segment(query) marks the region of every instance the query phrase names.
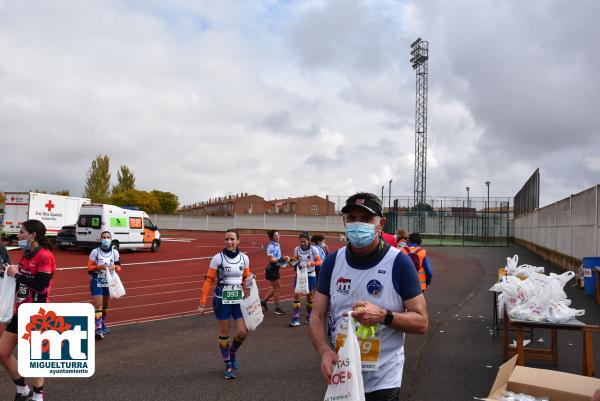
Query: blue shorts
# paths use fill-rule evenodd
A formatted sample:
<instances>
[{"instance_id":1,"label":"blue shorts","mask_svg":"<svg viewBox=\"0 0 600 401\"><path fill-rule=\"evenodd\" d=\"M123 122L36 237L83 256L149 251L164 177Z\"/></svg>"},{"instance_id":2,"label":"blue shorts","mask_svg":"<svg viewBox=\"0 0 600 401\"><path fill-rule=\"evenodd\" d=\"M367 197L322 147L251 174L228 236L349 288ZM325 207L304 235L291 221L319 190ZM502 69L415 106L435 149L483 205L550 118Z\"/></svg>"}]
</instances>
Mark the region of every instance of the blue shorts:
<instances>
[{"instance_id":1,"label":"blue shorts","mask_svg":"<svg viewBox=\"0 0 600 401\"><path fill-rule=\"evenodd\" d=\"M317 277L309 276L308 277L309 292L311 292L315 291L317 283ZM295 276L294 283L294 288L296 287L297 281L297 276Z\"/></svg>"},{"instance_id":2,"label":"blue shorts","mask_svg":"<svg viewBox=\"0 0 600 401\"><path fill-rule=\"evenodd\" d=\"M92 296L109 296L109 292L108 287L98 287L97 282L97 278L93 276L90 282L90 292Z\"/></svg>"},{"instance_id":3,"label":"blue shorts","mask_svg":"<svg viewBox=\"0 0 600 401\"><path fill-rule=\"evenodd\" d=\"M221 297L220 299L222 288L215 288L215 295L213 298L213 309L217 320L228 320L232 318L235 320L242 319L243 317L240 304L223 304Z\"/></svg>"}]
</instances>

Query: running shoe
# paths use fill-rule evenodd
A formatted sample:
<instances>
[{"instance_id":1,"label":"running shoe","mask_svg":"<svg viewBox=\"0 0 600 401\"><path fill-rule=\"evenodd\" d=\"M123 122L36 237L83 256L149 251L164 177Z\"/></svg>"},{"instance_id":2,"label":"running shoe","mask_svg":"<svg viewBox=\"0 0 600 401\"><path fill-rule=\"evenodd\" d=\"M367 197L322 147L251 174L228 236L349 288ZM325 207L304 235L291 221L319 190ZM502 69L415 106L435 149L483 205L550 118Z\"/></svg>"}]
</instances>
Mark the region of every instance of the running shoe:
<instances>
[{"instance_id":1,"label":"running shoe","mask_svg":"<svg viewBox=\"0 0 600 401\"><path fill-rule=\"evenodd\" d=\"M224 374L224 378L227 379L235 379L236 377L235 372L232 367L229 366L225 368Z\"/></svg>"},{"instance_id":2,"label":"running shoe","mask_svg":"<svg viewBox=\"0 0 600 401\"><path fill-rule=\"evenodd\" d=\"M308 326L310 324L310 320L308 319L307 318L304 322L304 324Z\"/></svg>"},{"instance_id":3,"label":"running shoe","mask_svg":"<svg viewBox=\"0 0 600 401\"><path fill-rule=\"evenodd\" d=\"M289 324L290 327L295 327L300 325L300 320L297 318L292 318L292 319Z\"/></svg>"},{"instance_id":4,"label":"running shoe","mask_svg":"<svg viewBox=\"0 0 600 401\"><path fill-rule=\"evenodd\" d=\"M261 301L261 305L263 309L264 308L265 311L268 311L269 309L266 301Z\"/></svg>"},{"instance_id":5,"label":"running shoe","mask_svg":"<svg viewBox=\"0 0 600 401\"><path fill-rule=\"evenodd\" d=\"M285 313L280 307L276 307L274 311L275 314L278 315L285 315Z\"/></svg>"},{"instance_id":6,"label":"running shoe","mask_svg":"<svg viewBox=\"0 0 600 401\"><path fill-rule=\"evenodd\" d=\"M239 365L236 359L232 358L231 357L230 362L232 369L237 370L239 369Z\"/></svg>"},{"instance_id":7,"label":"running shoe","mask_svg":"<svg viewBox=\"0 0 600 401\"><path fill-rule=\"evenodd\" d=\"M102 330L103 329L97 329L95 333L95 338L98 340L102 340L104 338L104 334Z\"/></svg>"},{"instance_id":8,"label":"running shoe","mask_svg":"<svg viewBox=\"0 0 600 401\"><path fill-rule=\"evenodd\" d=\"M24 395L21 394L17 392L15 395L14 401L28 401L30 400L32 395L33 395L33 391L31 389L30 392L28 394Z\"/></svg>"},{"instance_id":9,"label":"running shoe","mask_svg":"<svg viewBox=\"0 0 600 401\"><path fill-rule=\"evenodd\" d=\"M104 334L107 334L111 332L111 330L107 327L103 325L101 331L102 329L102 333Z\"/></svg>"}]
</instances>

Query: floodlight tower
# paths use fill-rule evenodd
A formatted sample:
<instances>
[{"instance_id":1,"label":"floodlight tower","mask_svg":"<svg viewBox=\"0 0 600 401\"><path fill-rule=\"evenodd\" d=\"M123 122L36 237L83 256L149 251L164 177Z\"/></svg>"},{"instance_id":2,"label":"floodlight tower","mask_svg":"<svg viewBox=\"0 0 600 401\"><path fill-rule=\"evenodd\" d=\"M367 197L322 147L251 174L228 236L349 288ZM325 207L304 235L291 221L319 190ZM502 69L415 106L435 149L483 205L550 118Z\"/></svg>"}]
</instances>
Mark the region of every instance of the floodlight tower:
<instances>
[{"instance_id":1,"label":"floodlight tower","mask_svg":"<svg viewBox=\"0 0 600 401\"><path fill-rule=\"evenodd\" d=\"M416 227L416 231L421 232L425 231L426 180L427 138L427 119L428 75L428 42L419 38L411 44L411 59L412 67L416 72L416 104L415 127L415 157L414 180L414 202L418 215L418 219Z\"/></svg>"}]
</instances>

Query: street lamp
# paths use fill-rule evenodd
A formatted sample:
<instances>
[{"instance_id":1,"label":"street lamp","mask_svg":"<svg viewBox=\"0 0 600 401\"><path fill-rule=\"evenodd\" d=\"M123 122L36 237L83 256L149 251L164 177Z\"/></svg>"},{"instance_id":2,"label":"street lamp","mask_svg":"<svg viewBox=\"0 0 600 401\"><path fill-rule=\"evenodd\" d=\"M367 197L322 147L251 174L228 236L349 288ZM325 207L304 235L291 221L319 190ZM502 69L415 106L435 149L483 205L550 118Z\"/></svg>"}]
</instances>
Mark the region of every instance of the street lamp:
<instances>
[{"instance_id":1,"label":"street lamp","mask_svg":"<svg viewBox=\"0 0 600 401\"><path fill-rule=\"evenodd\" d=\"M383 206L384 204L384 189L385 185L382 185L381 190L381 200Z\"/></svg>"},{"instance_id":2,"label":"street lamp","mask_svg":"<svg viewBox=\"0 0 600 401\"><path fill-rule=\"evenodd\" d=\"M485 242L487 246L487 238L489 234L489 188L491 184L491 182L490 181L486 181L485 184L487 187L487 203L485 217L486 215L486 225L485 223L486 228L485 237Z\"/></svg>"},{"instance_id":3,"label":"street lamp","mask_svg":"<svg viewBox=\"0 0 600 401\"><path fill-rule=\"evenodd\" d=\"M390 179L389 182L389 188L388 205L388 213L390 213L391 209L391 189L392 179Z\"/></svg>"},{"instance_id":4,"label":"street lamp","mask_svg":"<svg viewBox=\"0 0 600 401\"><path fill-rule=\"evenodd\" d=\"M469 186L466 187L467 195L467 208L471 207L470 206L470 200L469 196L470 188Z\"/></svg>"}]
</instances>

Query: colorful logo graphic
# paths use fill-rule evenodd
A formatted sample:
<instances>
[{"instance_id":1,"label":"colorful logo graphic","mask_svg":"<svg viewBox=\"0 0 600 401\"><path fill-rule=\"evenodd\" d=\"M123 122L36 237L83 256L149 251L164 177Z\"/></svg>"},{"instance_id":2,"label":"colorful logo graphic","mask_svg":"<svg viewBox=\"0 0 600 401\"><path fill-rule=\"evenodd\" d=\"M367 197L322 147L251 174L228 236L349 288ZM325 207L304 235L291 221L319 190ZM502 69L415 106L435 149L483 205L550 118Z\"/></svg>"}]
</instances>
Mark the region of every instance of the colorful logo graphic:
<instances>
[{"instance_id":1,"label":"colorful logo graphic","mask_svg":"<svg viewBox=\"0 0 600 401\"><path fill-rule=\"evenodd\" d=\"M373 279L374 280L370 280L367 284L367 290L370 295L376 298L380 298L383 288L383 286L379 280Z\"/></svg>"},{"instance_id":2,"label":"colorful logo graphic","mask_svg":"<svg viewBox=\"0 0 600 401\"><path fill-rule=\"evenodd\" d=\"M343 295L348 295L350 291L351 285L351 279L348 279L341 277L337 279L336 284L337 288L337 292Z\"/></svg>"},{"instance_id":3,"label":"colorful logo graphic","mask_svg":"<svg viewBox=\"0 0 600 401\"><path fill-rule=\"evenodd\" d=\"M36 304L30 303L19 306L18 359L18 369L20 374L25 377L89 377L93 375L95 368L95 359L94 324L94 310L91 304L84 303L62 304Z\"/></svg>"}]
</instances>

